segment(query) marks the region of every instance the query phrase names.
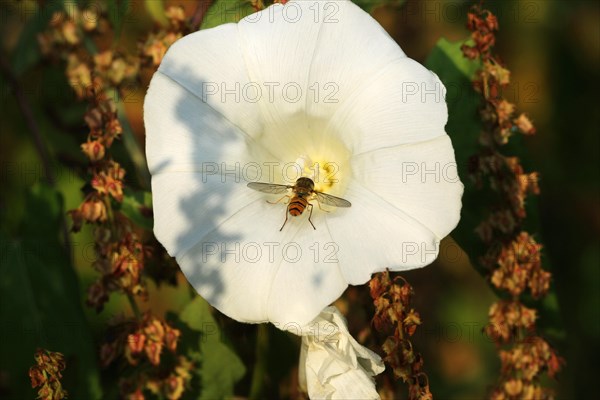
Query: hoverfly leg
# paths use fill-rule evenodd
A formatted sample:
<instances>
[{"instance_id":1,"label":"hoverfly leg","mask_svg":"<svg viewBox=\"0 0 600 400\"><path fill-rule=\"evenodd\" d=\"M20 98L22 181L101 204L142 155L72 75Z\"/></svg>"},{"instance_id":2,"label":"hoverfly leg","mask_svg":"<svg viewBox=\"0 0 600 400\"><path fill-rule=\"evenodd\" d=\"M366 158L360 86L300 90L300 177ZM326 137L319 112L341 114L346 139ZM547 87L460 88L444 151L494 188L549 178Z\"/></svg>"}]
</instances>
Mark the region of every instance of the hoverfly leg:
<instances>
[{"instance_id":1,"label":"hoverfly leg","mask_svg":"<svg viewBox=\"0 0 600 400\"><path fill-rule=\"evenodd\" d=\"M284 222L282 226L279 231L281 232L285 225L286 225L288 218L288 210L286 207L285 211L286 213L286 217Z\"/></svg>"},{"instance_id":2,"label":"hoverfly leg","mask_svg":"<svg viewBox=\"0 0 600 400\"><path fill-rule=\"evenodd\" d=\"M270 202L272 201L267 200L267 203L272 204L276 204L280 202L282 200L287 197L288 201L287 201L288 203L291 197L290 195L285 195L283 196L275 202Z\"/></svg>"},{"instance_id":3,"label":"hoverfly leg","mask_svg":"<svg viewBox=\"0 0 600 400\"><path fill-rule=\"evenodd\" d=\"M313 206L310 202L308 205L308 207L310 207L310 210L308 220L312 226L315 231L316 229L316 228L313 223L311 219L312 216Z\"/></svg>"},{"instance_id":4,"label":"hoverfly leg","mask_svg":"<svg viewBox=\"0 0 600 400\"><path fill-rule=\"evenodd\" d=\"M319 200L317 200L319 199L315 197L315 199L317 202L319 209L322 211L329 213L331 211L326 210L322 208Z\"/></svg>"}]
</instances>

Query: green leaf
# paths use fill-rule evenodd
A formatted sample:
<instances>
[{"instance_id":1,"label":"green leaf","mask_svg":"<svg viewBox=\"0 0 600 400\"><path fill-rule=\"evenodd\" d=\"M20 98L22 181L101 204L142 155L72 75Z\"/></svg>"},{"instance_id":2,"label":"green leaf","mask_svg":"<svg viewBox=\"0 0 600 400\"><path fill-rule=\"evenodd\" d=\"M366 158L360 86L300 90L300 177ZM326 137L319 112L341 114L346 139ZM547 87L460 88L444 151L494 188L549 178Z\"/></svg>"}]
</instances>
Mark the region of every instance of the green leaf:
<instances>
[{"instance_id":1,"label":"green leaf","mask_svg":"<svg viewBox=\"0 0 600 400\"><path fill-rule=\"evenodd\" d=\"M120 211L129 218L137 225L145 229L152 231L153 227L153 220L151 215L152 205L152 196L150 192L140 191L134 191L127 188L124 191L123 201L121 205Z\"/></svg>"},{"instance_id":2,"label":"green leaf","mask_svg":"<svg viewBox=\"0 0 600 400\"><path fill-rule=\"evenodd\" d=\"M148 12L155 22L159 23L162 26L166 26L168 23L165 13L164 0L145 0L144 2L147 13Z\"/></svg>"},{"instance_id":3,"label":"green leaf","mask_svg":"<svg viewBox=\"0 0 600 400\"><path fill-rule=\"evenodd\" d=\"M461 216L461 220L457 228L453 231L452 236L473 260L476 264L477 257L483 253L483 244L474 231L475 227L482 221L488 211L489 205L494 203L493 194L488 191L483 191L476 188L469 178L468 173L469 158L479 150L478 139L481 127L478 110L481 103L481 97L472 87L471 79L479 67L479 63L464 58L460 49L465 42L450 42L445 39L440 39L426 61L425 65L439 76L446 88L446 100L448 107L449 116L446 130L451 138L454 147L459 176L465 187Z\"/></svg>"},{"instance_id":4,"label":"green leaf","mask_svg":"<svg viewBox=\"0 0 600 400\"><path fill-rule=\"evenodd\" d=\"M241 0L234 1L230 0L216 0L209 8L202 22L200 29L208 29L226 23L237 22L243 18L255 12L255 10L249 1Z\"/></svg>"},{"instance_id":5,"label":"green leaf","mask_svg":"<svg viewBox=\"0 0 600 400\"><path fill-rule=\"evenodd\" d=\"M203 400L222 399L232 396L235 383L243 377L246 371L244 365L235 353L221 340L222 336L219 328L211 313L210 305L198 295L180 314L180 318L191 330L202 332L199 345L202 361L199 372L202 390L199 398Z\"/></svg>"},{"instance_id":6,"label":"green leaf","mask_svg":"<svg viewBox=\"0 0 600 400\"><path fill-rule=\"evenodd\" d=\"M445 63L449 62L453 68L464 75L464 77L470 81L474 78L476 72L480 69L481 65L479 61L470 60L463 56L461 48L464 44L471 46L475 43L470 39L465 41L451 42L444 38L441 38L437 43L435 48L433 49L426 62L426 65L434 70L437 66L441 74L441 66Z\"/></svg>"},{"instance_id":7,"label":"green leaf","mask_svg":"<svg viewBox=\"0 0 600 400\"><path fill-rule=\"evenodd\" d=\"M114 29L115 33L118 38L122 30L124 23L127 18L127 14L130 10L130 0L112 0L106 2L107 8L108 18L110 22Z\"/></svg>"},{"instance_id":8,"label":"green leaf","mask_svg":"<svg viewBox=\"0 0 600 400\"><path fill-rule=\"evenodd\" d=\"M383 6L393 6L397 7L402 5L406 0L351 0L360 7L366 12L370 13L378 7Z\"/></svg>"},{"instance_id":9,"label":"green leaf","mask_svg":"<svg viewBox=\"0 0 600 400\"><path fill-rule=\"evenodd\" d=\"M31 67L39 62L41 55L37 39L38 34L47 29L49 23L55 12L63 10L63 1L44 2L44 6L33 5L30 11L33 15L27 22L20 35L13 56L12 68L16 76L19 77ZM25 4L18 7L23 7L29 9ZM20 12L28 13L28 11L21 10Z\"/></svg>"},{"instance_id":10,"label":"green leaf","mask_svg":"<svg viewBox=\"0 0 600 400\"><path fill-rule=\"evenodd\" d=\"M17 234L9 235L5 232L0 233L1 250L0 269L0 369L3 374L3 385L9 388L7 399L23 399L36 397L28 379L28 369L34 364L33 353L39 347L65 354L67 366L62 381L71 398L94 399L102 398L94 343L81 304L77 279L69 258L59 239L60 223L63 214L62 197L54 190L40 184L27 193L25 204L28 214Z\"/></svg>"}]
</instances>

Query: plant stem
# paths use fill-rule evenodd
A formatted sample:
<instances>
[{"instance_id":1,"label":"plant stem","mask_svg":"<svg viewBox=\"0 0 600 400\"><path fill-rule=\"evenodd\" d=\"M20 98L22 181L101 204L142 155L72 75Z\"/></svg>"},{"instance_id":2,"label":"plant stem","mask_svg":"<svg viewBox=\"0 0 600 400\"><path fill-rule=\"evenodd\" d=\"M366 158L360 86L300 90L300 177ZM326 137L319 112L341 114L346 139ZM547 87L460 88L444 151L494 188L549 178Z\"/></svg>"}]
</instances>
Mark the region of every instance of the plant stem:
<instances>
[{"instance_id":1,"label":"plant stem","mask_svg":"<svg viewBox=\"0 0 600 400\"><path fill-rule=\"evenodd\" d=\"M127 297L133 312L136 318L136 320L140 321L142 319L142 315L133 295L131 293L127 293Z\"/></svg>"},{"instance_id":2,"label":"plant stem","mask_svg":"<svg viewBox=\"0 0 600 400\"><path fill-rule=\"evenodd\" d=\"M147 166L145 157L133 133L133 131L125 113L123 102L121 101L117 103L117 111L119 120L123 129L122 133L123 143L127 151L131 157L133 163L136 170L136 174L141 185L145 189L150 189L150 175Z\"/></svg>"},{"instance_id":3,"label":"plant stem","mask_svg":"<svg viewBox=\"0 0 600 400\"><path fill-rule=\"evenodd\" d=\"M16 98L19 107L25 119L26 124L33 137L35 146L41 161L44 172L44 178L52 187L55 183L55 175L52 166L48 150L45 145L38 125L35 119L33 112L25 95L3 52L0 56L0 69L2 73L6 78Z\"/></svg>"},{"instance_id":4,"label":"plant stem","mask_svg":"<svg viewBox=\"0 0 600 400\"><path fill-rule=\"evenodd\" d=\"M145 189L150 190L150 175L146 165L145 155L140 148L139 144L135 138L134 134L126 114L122 99L119 101L115 101L117 108L117 115L123 129L122 136L124 145L131 158L135 168L137 176L141 186ZM91 55L96 55L98 51L97 47L93 40L87 35L85 33L81 33L85 48Z\"/></svg>"},{"instance_id":5,"label":"plant stem","mask_svg":"<svg viewBox=\"0 0 600 400\"><path fill-rule=\"evenodd\" d=\"M0 72L4 75L14 94L19 108L25 120L28 129L33 137L34 143L41 162L44 173L44 178L51 188L55 188L56 181L56 177L48 149L45 144L38 124L36 120L32 109L23 90L6 57L4 52L0 52ZM63 237L65 250L73 262L73 256L71 251L69 231L64 214L60 219L60 226Z\"/></svg>"},{"instance_id":6,"label":"plant stem","mask_svg":"<svg viewBox=\"0 0 600 400\"><path fill-rule=\"evenodd\" d=\"M203 21L205 16L212 3L212 0L199 0L197 7L191 21L192 29L197 30L199 29Z\"/></svg>"},{"instance_id":7,"label":"plant stem","mask_svg":"<svg viewBox=\"0 0 600 400\"><path fill-rule=\"evenodd\" d=\"M256 360L254 366L251 387L249 397L250 400L256 400L264 398L263 392L264 388L264 380L267 369L267 358L269 338L268 324L258 324L256 344Z\"/></svg>"}]
</instances>

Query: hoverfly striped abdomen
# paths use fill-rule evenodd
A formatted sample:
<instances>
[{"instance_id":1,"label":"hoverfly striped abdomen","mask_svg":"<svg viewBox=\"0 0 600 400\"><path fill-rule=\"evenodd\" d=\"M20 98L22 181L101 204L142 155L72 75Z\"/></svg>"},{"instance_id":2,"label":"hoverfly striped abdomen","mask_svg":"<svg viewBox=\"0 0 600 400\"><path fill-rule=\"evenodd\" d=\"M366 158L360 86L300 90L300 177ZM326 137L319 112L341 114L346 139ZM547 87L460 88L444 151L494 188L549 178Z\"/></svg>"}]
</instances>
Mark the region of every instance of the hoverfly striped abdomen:
<instances>
[{"instance_id":1,"label":"hoverfly striped abdomen","mask_svg":"<svg viewBox=\"0 0 600 400\"><path fill-rule=\"evenodd\" d=\"M302 197L296 196L291 199L289 204L288 205L288 210L291 216L298 216L302 214L304 210L308 205L309 204L307 200Z\"/></svg>"}]
</instances>

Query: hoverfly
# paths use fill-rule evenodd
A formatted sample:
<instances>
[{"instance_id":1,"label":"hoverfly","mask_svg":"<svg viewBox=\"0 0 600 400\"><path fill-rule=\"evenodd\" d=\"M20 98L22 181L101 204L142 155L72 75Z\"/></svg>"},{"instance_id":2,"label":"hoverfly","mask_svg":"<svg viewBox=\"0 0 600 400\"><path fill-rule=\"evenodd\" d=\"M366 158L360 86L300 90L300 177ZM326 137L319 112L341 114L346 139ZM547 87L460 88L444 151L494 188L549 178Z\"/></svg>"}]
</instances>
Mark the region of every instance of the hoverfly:
<instances>
[{"instance_id":1,"label":"hoverfly","mask_svg":"<svg viewBox=\"0 0 600 400\"><path fill-rule=\"evenodd\" d=\"M311 219L313 209L313 205L309 202L314 199L318 204L323 203L331 206L340 207L351 207L351 203L347 200L314 190L314 183L312 179L303 176L296 181L295 185L290 185L274 184L258 182L250 182L247 186L251 189L266 193L277 194L285 193L291 189L292 194L286 194L275 202L266 201L271 204L276 204L285 198L288 199L286 211L286 217L284 223L280 229L282 230L288 220L288 215L297 216L301 215L308 206L310 209L308 220L314 229L317 230Z\"/></svg>"}]
</instances>

